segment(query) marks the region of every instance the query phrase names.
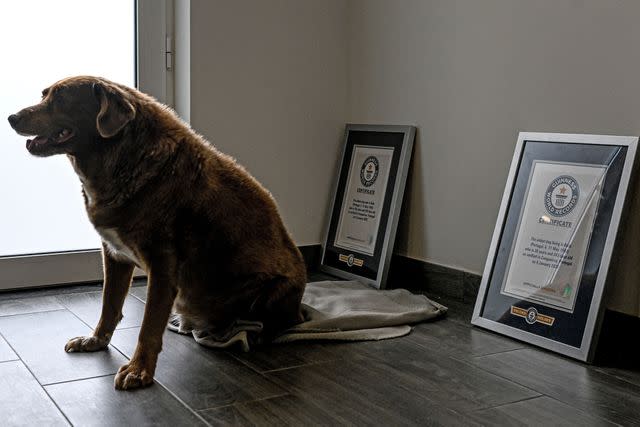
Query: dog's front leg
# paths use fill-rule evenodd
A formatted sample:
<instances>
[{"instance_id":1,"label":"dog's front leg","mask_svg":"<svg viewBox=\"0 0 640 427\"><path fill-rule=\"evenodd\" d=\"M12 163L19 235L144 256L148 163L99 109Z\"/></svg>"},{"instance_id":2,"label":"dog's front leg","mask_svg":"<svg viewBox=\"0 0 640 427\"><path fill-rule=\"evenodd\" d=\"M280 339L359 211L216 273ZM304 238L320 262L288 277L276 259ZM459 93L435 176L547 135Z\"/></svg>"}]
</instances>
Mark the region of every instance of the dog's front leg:
<instances>
[{"instance_id":1,"label":"dog's front leg","mask_svg":"<svg viewBox=\"0 0 640 427\"><path fill-rule=\"evenodd\" d=\"M129 362L120 368L115 378L115 389L126 390L147 386L152 384L158 356L161 350L163 336L177 291L175 283L175 273L171 266L171 261L166 260L162 262L154 263L151 267L148 281L147 298L142 326L139 334L137 346L133 355Z\"/></svg>"},{"instance_id":2,"label":"dog's front leg","mask_svg":"<svg viewBox=\"0 0 640 427\"><path fill-rule=\"evenodd\" d=\"M92 336L71 338L67 343L65 347L65 351L70 352L80 352L95 351L106 349L109 344L113 333L118 323L122 317L122 308L130 286L134 268L133 264L116 260L109 252L109 251L103 243L102 255L103 253L104 275L103 300L101 316L96 328Z\"/></svg>"}]
</instances>

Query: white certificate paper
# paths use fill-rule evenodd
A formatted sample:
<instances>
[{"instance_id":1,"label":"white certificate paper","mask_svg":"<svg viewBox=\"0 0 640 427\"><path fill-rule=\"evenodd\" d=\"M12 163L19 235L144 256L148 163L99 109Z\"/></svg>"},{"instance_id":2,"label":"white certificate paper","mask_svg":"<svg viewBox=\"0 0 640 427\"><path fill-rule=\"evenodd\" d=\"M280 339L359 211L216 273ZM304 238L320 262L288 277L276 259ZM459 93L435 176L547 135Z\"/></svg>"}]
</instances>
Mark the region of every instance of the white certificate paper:
<instances>
[{"instance_id":1,"label":"white certificate paper","mask_svg":"<svg viewBox=\"0 0 640 427\"><path fill-rule=\"evenodd\" d=\"M369 255L374 255L380 221L394 149L359 145L354 145L338 224L334 246Z\"/></svg>"},{"instance_id":2,"label":"white certificate paper","mask_svg":"<svg viewBox=\"0 0 640 427\"><path fill-rule=\"evenodd\" d=\"M516 233L516 238L511 250L501 293L565 311L573 312L603 184L606 168L600 165L592 165L535 161L529 179L527 190Z\"/></svg>"}]
</instances>

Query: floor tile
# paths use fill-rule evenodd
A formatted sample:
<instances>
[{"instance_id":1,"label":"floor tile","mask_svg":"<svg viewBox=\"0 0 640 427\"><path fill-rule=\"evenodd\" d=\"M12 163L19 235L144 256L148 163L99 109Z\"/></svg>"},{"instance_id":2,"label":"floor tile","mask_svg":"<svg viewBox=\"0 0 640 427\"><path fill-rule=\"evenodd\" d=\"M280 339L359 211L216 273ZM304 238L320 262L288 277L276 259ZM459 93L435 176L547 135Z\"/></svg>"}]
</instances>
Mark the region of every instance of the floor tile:
<instances>
[{"instance_id":1,"label":"floor tile","mask_svg":"<svg viewBox=\"0 0 640 427\"><path fill-rule=\"evenodd\" d=\"M249 368L223 351L216 351L199 346L190 336L179 335L167 330L163 340L163 350L160 354L156 371L156 380L169 389L190 407L197 410L217 407L241 402L267 398L285 394L283 390L268 379ZM117 330L111 343L128 356L132 354L137 342L138 328Z\"/></svg>"},{"instance_id":2,"label":"floor tile","mask_svg":"<svg viewBox=\"0 0 640 427\"><path fill-rule=\"evenodd\" d=\"M414 291L416 293L422 293L434 301L446 306L448 309L446 317L447 319L469 327L472 318L473 310L473 305L471 304L465 303L457 299L450 297L445 297L424 292Z\"/></svg>"},{"instance_id":3,"label":"floor tile","mask_svg":"<svg viewBox=\"0 0 640 427\"><path fill-rule=\"evenodd\" d=\"M146 286L140 286L136 287L131 288L129 293L137 298L143 302L146 302L146 296L147 290Z\"/></svg>"},{"instance_id":4,"label":"floor tile","mask_svg":"<svg viewBox=\"0 0 640 427\"><path fill-rule=\"evenodd\" d=\"M130 392L117 392L113 386L113 374L126 359L113 346L108 352L68 354L62 349L69 337L88 334L100 315L101 293L95 286L0 294L0 330L6 341L0 336L0 426L13 424L66 425L66 420L37 382L41 382L68 418L76 425L197 425L203 418L212 425L485 425L609 425L608 421L624 425L640 425L637 415L640 404L640 378L637 371L616 368L588 366L468 325L472 306L433 297L450 308L447 318L417 325L409 336L396 339L366 342L300 342L255 348L252 352L216 351L197 345L191 337L166 332L154 387ZM125 317L111 344L130 356L136 345L147 287L133 286L125 310ZM198 416L183 405L196 409Z\"/></svg>"},{"instance_id":5,"label":"floor tile","mask_svg":"<svg viewBox=\"0 0 640 427\"><path fill-rule=\"evenodd\" d=\"M484 425L495 426L511 426L515 427L528 426L580 427L597 426L615 426L618 425L589 415L570 406L548 397L544 396L467 414L471 418Z\"/></svg>"},{"instance_id":6,"label":"floor tile","mask_svg":"<svg viewBox=\"0 0 640 427\"><path fill-rule=\"evenodd\" d=\"M0 335L0 362L2 362L12 360L17 360L18 358L14 351L13 351L4 339Z\"/></svg>"},{"instance_id":7,"label":"floor tile","mask_svg":"<svg viewBox=\"0 0 640 427\"><path fill-rule=\"evenodd\" d=\"M69 294L58 296L60 303L93 328L95 328L99 320L102 308L102 292L89 292L83 293ZM123 317L116 329L140 326L141 325L144 312L144 304L136 298L132 296L128 296L123 307Z\"/></svg>"},{"instance_id":8,"label":"floor tile","mask_svg":"<svg viewBox=\"0 0 640 427\"><path fill-rule=\"evenodd\" d=\"M71 293L99 291L102 289L102 283L92 282L90 283L84 283L76 285L49 286L39 289L21 289L10 291L4 291L0 292L0 301L3 301L39 297L53 296Z\"/></svg>"},{"instance_id":9,"label":"floor tile","mask_svg":"<svg viewBox=\"0 0 640 427\"><path fill-rule=\"evenodd\" d=\"M125 358L112 347L105 351L90 353L66 353L63 348L68 339L77 336L90 334L91 330L70 312L64 310L4 317L0 317L0 332L29 368L41 384L47 384L115 373L120 365L126 362Z\"/></svg>"},{"instance_id":10,"label":"floor tile","mask_svg":"<svg viewBox=\"0 0 640 427\"><path fill-rule=\"evenodd\" d=\"M260 347L248 353L237 352L231 353L238 359L260 372L296 367L308 364L323 362L351 357L364 356L383 359L407 353L421 354L425 352L436 352L446 355L454 354L460 359L523 348L523 344L513 340L451 321L446 318L416 325L410 334L405 337L387 340L367 342L299 342L284 344L276 344Z\"/></svg>"},{"instance_id":11,"label":"floor tile","mask_svg":"<svg viewBox=\"0 0 640 427\"><path fill-rule=\"evenodd\" d=\"M334 351L343 359L358 359L363 357L390 363L413 361L419 362L426 358L430 360L448 360L453 355L458 355L457 360L463 360L464 351L477 351L487 349L481 344L475 345L468 341L463 343L463 339L469 340L472 334L466 335L467 326L460 326L461 330L451 332L451 336L447 337L445 332L441 330L442 340L438 339L437 333L433 332L435 337L430 336L431 332L442 329L455 328L456 325L446 319L442 319L429 323L416 325L411 333L403 337L376 341L348 342L337 345ZM454 344L456 336L460 339L460 343Z\"/></svg>"},{"instance_id":12,"label":"floor tile","mask_svg":"<svg viewBox=\"0 0 640 427\"><path fill-rule=\"evenodd\" d=\"M135 391L118 391L114 389L114 376L102 377L47 386L45 388L49 394L73 425L82 426L185 426L206 425L202 420L171 395L166 389L158 385Z\"/></svg>"},{"instance_id":13,"label":"floor tile","mask_svg":"<svg viewBox=\"0 0 640 427\"><path fill-rule=\"evenodd\" d=\"M42 297L38 297L22 298L0 301L0 316L6 316L23 314L65 309L58 301L55 296L44 296Z\"/></svg>"},{"instance_id":14,"label":"floor tile","mask_svg":"<svg viewBox=\"0 0 640 427\"><path fill-rule=\"evenodd\" d=\"M23 364L19 361L0 363L0 422L3 427L16 426L66 426L68 423L42 388Z\"/></svg>"},{"instance_id":15,"label":"floor tile","mask_svg":"<svg viewBox=\"0 0 640 427\"><path fill-rule=\"evenodd\" d=\"M238 404L217 409L201 411L200 414L213 426L224 426L228 425L241 426L293 426L336 425L383 425L385 419L394 419L389 425L404 425L408 421L416 425L457 425L480 425L460 414L441 408L430 408L430 416L426 418L426 413L412 417L405 414L391 415L385 418L377 418L379 411L373 414L367 414L369 408L353 408L356 416L345 416L346 412L341 407L336 410L332 407L327 407L321 404L323 400L309 397L305 398L293 395L287 395L268 399Z\"/></svg>"},{"instance_id":16,"label":"floor tile","mask_svg":"<svg viewBox=\"0 0 640 427\"><path fill-rule=\"evenodd\" d=\"M305 399L314 401L323 408L329 408L342 418L357 423L394 424L421 423L430 419L431 414L436 413L445 420L454 421L450 414L480 409L538 396L536 392L475 368L469 364L435 354L399 354L386 360L364 357L330 362L268 373L267 377L271 378L288 391Z\"/></svg>"},{"instance_id":17,"label":"floor tile","mask_svg":"<svg viewBox=\"0 0 640 427\"><path fill-rule=\"evenodd\" d=\"M636 364L633 368L605 367L596 367L595 369L606 374L614 377L628 382L637 386L640 386L640 369L638 365L638 361L636 359Z\"/></svg>"},{"instance_id":18,"label":"floor tile","mask_svg":"<svg viewBox=\"0 0 640 427\"><path fill-rule=\"evenodd\" d=\"M234 351L229 353L234 357L259 372L264 372L295 367L310 364L334 360L342 358L344 354L341 350L351 343L321 342L291 342L293 343L274 344L258 347L249 352Z\"/></svg>"},{"instance_id":19,"label":"floor tile","mask_svg":"<svg viewBox=\"0 0 640 427\"><path fill-rule=\"evenodd\" d=\"M625 425L640 425L640 386L635 385L598 371L592 367L543 351L531 349L525 349L475 358L472 362L481 368L523 385L596 417L605 419Z\"/></svg>"},{"instance_id":20,"label":"floor tile","mask_svg":"<svg viewBox=\"0 0 640 427\"><path fill-rule=\"evenodd\" d=\"M404 337L394 339L364 342L326 341L304 341L280 344L274 344L258 347L247 353L237 351L230 353L236 358L259 372L266 372L347 358L351 358L364 356L385 359L401 353L413 352L420 354L425 351L429 351Z\"/></svg>"},{"instance_id":21,"label":"floor tile","mask_svg":"<svg viewBox=\"0 0 640 427\"><path fill-rule=\"evenodd\" d=\"M446 318L441 320L416 325L406 339L419 345L427 351L438 351L450 355L455 355L459 358L465 358L514 350L526 347L524 343L489 332L458 323Z\"/></svg>"}]
</instances>

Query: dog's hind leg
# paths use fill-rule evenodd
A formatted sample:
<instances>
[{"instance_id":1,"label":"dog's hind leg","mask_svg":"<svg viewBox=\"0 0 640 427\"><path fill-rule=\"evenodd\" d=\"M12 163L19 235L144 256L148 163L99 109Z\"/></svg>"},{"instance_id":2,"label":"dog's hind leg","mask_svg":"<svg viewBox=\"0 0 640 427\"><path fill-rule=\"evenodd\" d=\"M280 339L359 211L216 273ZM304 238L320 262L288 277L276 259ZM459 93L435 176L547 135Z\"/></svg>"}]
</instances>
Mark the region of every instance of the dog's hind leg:
<instances>
[{"instance_id":1,"label":"dog's hind leg","mask_svg":"<svg viewBox=\"0 0 640 427\"><path fill-rule=\"evenodd\" d=\"M263 322L263 329L258 344L263 343L267 343L276 338L278 334L304 320L301 310L301 302L305 286L305 280L295 280L285 277L277 277L270 280L264 284L265 291L255 302L252 308L251 317Z\"/></svg>"},{"instance_id":2,"label":"dog's hind leg","mask_svg":"<svg viewBox=\"0 0 640 427\"><path fill-rule=\"evenodd\" d=\"M116 260L109 252L109 251L103 243L104 284L103 291L102 311L100 319L96 328L92 336L71 338L67 343L65 347L65 352L82 352L95 351L106 349L109 344L113 333L118 323L122 317L122 307L130 286L134 268L133 264Z\"/></svg>"}]
</instances>

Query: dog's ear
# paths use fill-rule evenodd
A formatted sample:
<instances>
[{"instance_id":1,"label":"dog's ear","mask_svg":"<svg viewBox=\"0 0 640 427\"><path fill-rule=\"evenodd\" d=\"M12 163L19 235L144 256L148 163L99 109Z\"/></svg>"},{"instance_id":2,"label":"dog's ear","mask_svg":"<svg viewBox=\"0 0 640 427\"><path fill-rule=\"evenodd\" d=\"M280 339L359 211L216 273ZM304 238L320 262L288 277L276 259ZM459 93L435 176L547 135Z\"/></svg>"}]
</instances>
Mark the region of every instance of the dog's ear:
<instances>
[{"instance_id":1,"label":"dog's ear","mask_svg":"<svg viewBox=\"0 0 640 427\"><path fill-rule=\"evenodd\" d=\"M96 82L92 87L100 106L96 121L97 132L104 138L110 138L114 136L128 124L135 116L136 112L134 106L125 98L125 94L118 89Z\"/></svg>"}]
</instances>

